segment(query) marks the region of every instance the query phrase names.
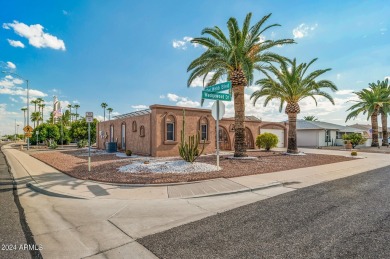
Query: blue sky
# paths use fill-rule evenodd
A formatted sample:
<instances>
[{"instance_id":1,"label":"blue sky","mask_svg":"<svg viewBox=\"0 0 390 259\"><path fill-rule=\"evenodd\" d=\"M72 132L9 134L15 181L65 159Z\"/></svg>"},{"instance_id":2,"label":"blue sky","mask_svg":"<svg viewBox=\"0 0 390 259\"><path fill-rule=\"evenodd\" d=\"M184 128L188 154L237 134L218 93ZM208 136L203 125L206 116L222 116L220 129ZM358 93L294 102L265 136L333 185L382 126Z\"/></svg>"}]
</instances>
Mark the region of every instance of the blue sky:
<instances>
[{"instance_id":1,"label":"blue sky","mask_svg":"<svg viewBox=\"0 0 390 259\"><path fill-rule=\"evenodd\" d=\"M188 74L186 70L190 62L205 50L201 47L191 45L189 39L200 35L203 28L217 25L226 32L226 21L233 15L241 24L246 14L252 12L252 24L268 13L273 13L268 24L277 23L283 25L267 32L263 37L267 39L293 38L298 44L276 48L275 52L291 58L296 57L299 62L307 62L314 58L319 58L313 68L333 68L322 77L333 81L340 91L334 95L336 106L320 99L317 109L310 100L303 100L300 117L307 115L316 115L320 120L344 124L346 112L354 96L351 92L367 87L368 83L390 77L390 46L389 42L390 16L390 5L385 1L273 1L269 0L239 1L119 1L88 0L80 1L23 1L0 1L0 70L12 71L29 80L32 98L42 97L46 102L45 118L52 109L52 95L57 95L65 107L69 103L81 105L78 113L82 114L91 110L101 120L103 112L99 105L105 101L114 111L114 115L142 109L152 104L180 105L199 107L201 87L187 87ZM25 90L21 80L0 73L0 134L13 134L15 121L23 126L23 113L19 110L26 105ZM279 121L286 119L285 113L278 113L278 102L273 102L264 109L261 101L254 107L248 100L246 110L248 115L254 115L264 120ZM233 103L226 103L227 116L233 116ZM249 87L246 91L247 100L256 87ZM366 123L365 117L360 117L355 122ZM206 108L211 104L206 102Z\"/></svg>"}]
</instances>

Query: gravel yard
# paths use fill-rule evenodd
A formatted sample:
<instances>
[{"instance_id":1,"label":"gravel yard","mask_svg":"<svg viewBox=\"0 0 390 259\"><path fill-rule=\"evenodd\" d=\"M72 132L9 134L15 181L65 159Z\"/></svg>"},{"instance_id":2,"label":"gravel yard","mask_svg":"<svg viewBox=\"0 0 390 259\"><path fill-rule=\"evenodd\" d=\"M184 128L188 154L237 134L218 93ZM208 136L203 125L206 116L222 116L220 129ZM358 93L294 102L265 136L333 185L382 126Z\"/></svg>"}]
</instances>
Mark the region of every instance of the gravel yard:
<instances>
[{"instance_id":1,"label":"gravel yard","mask_svg":"<svg viewBox=\"0 0 390 259\"><path fill-rule=\"evenodd\" d=\"M354 159L346 157L330 155L310 154L303 156L292 156L284 155L280 152L266 152L262 151L254 152L250 152L250 156L259 158L255 160L239 160L225 159L227 155L221 156L220 163L221 171L214 171L216 168L216 159L215 155L202 156L192 165L183 161L179 158L161 158L143 157L139 156L134 158L119 157L114 154L109 154L102 152L94 152L91 158L91 171L88 175L88 172L86 150L76 150L71 151L35 151L31 153L32 156L52 166L62 172L79 179L88 179L106 182L117 183L150 184L182 182L196 181L214 178L227 178L248 175L267 173L305 167L348 161Z\"/></svg>"}]
</instances>

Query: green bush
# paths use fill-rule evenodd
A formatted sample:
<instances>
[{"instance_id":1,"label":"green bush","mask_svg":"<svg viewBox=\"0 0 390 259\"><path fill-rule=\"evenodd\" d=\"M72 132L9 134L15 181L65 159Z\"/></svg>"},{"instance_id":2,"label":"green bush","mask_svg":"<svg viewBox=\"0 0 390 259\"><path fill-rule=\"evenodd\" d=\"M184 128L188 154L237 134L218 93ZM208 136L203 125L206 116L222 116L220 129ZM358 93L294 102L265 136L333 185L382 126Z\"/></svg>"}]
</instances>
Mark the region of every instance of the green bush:
<instances>
[{"instance_id":1,"label":"green bush","mask_svg":"<svg viewBox=\"0 0 390 259\"><path fill-rule=\"evenodd\" d=\"M131 156L132 155L132 151L130 150L126 150L126 152L125 152L127 156Z\"/></svg>"},{"instance_id":2,"label":"green bush","mask_svg":"<svg viewBox=\"0 0 390 259\"><path fill-rule=\"evenodd\" d=\"M268 151L272 148L277 147L278 139L278 138L275 134L269 133L266 132L257 136L256 141L256 146L259 148L264 148Z\"/></svg>"},{"instance_id":3,"label":"green bush","mask_svg":"<svg viewBox=\"0 0 390 259\"><path fill-rule=\"evenodd\" d=\"M342 137L343 140L348 141L352 144L352 148L354 148L358 145L361 145L365 143L366 142L366 138L364 138L362 134L356 133L353 133L349 134L344 134Z\"/></svg>"},{"instance_id":4,"label":"green bush","mask_svg":"<svg viewBox=\"0 0 390 259\"><path fill-rule=\"evenodd\" d=\"M352 151L351 154L351 156L357 156L357 152L356 151Z\"/></svg>"},{"instance_id":5,"label":"green bush","mask_svg":"<svg viewBox=\"0 0 390 259\"><path fill-rule=\"evenodd\" d=\"M59 148L58 147L58 146L56 142L54 141L50 141L49 146L48 144L48 148L53 149Z\"/></svg>"},{"instance_id":6,"label":"green bush","mask_svg":"<svg viewBox=\"0 0 390 259\"><path fill-rule=\"evenodd\" d=\"M80 140L77 142L77 147L79 148L83 148L87 146L88 145L88 141L84 139Z\"/></svg>"}]
</instances>

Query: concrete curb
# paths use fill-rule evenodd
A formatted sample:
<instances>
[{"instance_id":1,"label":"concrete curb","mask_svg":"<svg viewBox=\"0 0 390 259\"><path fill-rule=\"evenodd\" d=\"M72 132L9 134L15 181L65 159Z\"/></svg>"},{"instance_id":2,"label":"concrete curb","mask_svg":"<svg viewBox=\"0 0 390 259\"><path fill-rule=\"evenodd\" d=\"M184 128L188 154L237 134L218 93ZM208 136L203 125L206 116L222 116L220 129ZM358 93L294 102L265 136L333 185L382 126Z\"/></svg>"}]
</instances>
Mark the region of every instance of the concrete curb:
<instances>
[{"instance_id":1,"label":"concrete curb","mask_svg":"<svg viewBox=\"0 0 390 259\"><path fill-rule=\"evenodd\" d=\"M199 198L210 197L228 195L241 193L248 192L252 192L265 189L277 187L284 186L284 184L280 182L276 182L272 183L259 186L253 188L249 188L249 187L241 189L234 191L221 192L217 193L208 194L193 196L178 198L181 199L186 199Z\"/></svg>"},{"instance_id":2,"label":"concrete curb","mask_svg":"<svg viewBox=\"0 0 390 259\"><path fill-rule=\"evenodd\" d=\"M26 187L27 187L34 191L48 196L62 198L83 199L87 199L81 197L73 196L56 192L49 191L42 187L37 183L28 182L27 184L26 182Z\"/></svg>"}]
</instances>

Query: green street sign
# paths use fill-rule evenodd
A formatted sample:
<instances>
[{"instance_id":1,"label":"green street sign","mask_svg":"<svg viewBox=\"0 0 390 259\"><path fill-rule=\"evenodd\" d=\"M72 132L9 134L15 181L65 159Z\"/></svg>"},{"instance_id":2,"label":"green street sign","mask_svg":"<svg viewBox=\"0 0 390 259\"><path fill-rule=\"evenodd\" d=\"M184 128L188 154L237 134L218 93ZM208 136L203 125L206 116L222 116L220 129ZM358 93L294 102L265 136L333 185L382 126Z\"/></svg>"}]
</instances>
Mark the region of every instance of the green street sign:
<instances>
[{"instance_id":1,"label":"green street sign","mask_svg":"<svg viewBox=\"0 0 390 259\"><path fill-rule=\"evenodd\" d=\"M217 93L202 91L202 98L205 99L219 100L226 101L231 101L231 95L229 94Z\"/></svg>"},{"instance_id":2,"label":"green street sign","mask_svg":"<svg viewBox=\"0 0 390 259\"><path fill-rule=\"evenodd\" d=\"M204 90L204 92L208 92L213 93L231 89L231 82L229 81L227 82L226 82L218 84L211 86L206 87Z\"/></svg>"}]
</instances>

